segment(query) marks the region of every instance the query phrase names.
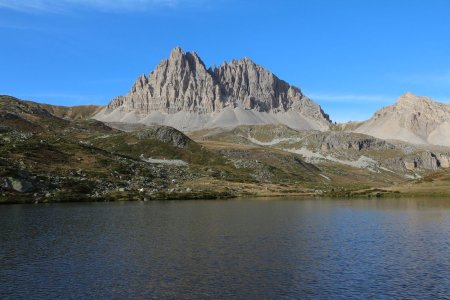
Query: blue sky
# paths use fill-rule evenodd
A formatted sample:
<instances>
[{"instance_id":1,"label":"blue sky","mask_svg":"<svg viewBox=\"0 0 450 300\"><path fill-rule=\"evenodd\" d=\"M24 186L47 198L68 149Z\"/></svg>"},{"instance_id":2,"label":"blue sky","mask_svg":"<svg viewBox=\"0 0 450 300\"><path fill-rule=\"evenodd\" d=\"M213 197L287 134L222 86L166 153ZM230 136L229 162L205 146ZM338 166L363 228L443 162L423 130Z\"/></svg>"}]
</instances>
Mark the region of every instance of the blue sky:
<instances>
[{"instance_id":1,"label":"blue sky","mask_svg":"<svg viewBox=\"0 0 450 300\"><path fill-rule=\"evenodd\" d=\"M440 102L450 102L450 1L440 0L375 0L269 0L56 0L0 0L0 94L9 94L20 98L62 105L105 104L113 97L127 92L136 78L143 73L147 74L178 45L187 51L196 51L208 66L246 56L272 71L279 77L301 88L305 94L320 104L335 121L360 120L368 118L379 108L392 103L406 91L428 96Z\"/></svg>"}]
</instances>

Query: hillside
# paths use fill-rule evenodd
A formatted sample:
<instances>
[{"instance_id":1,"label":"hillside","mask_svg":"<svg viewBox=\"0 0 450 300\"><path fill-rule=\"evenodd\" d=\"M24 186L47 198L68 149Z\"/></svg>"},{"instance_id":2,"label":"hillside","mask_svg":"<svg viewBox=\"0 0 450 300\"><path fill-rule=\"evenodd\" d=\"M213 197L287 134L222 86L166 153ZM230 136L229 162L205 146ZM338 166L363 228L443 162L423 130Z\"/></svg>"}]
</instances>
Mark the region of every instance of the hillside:
<instances>
[{"instance_id":1,"label":"hillside","mask_svg":"<svg viewBox=\"0 0 450 300\"><path fill-rule=\"evenodd\" d=\"M321 180L318 169L303 161L298 155L263 149L245 151L238 160L215 149L207 147L194 141L176 129L163 126L152 126L127 132L115 129L95 120L63 119L51 113L60 109L1 95L0 100L0 191L0 202L33 202L127 200L176 199L229 197L241 195L292 193L311 193L310 185L320 184ZM261 184L270 186L270 190L261 190ZM261 161L257 163L255 153L260 153Z\"/></svg>"},{"instance_id":2,"label":"hillside","mask_svg":"<svg viewBox=\"0 0 450 300\"><path fill-rule=\"evenodd\" d=\"M213 198L247 196L300 195L309 196L357 196L406 191L403 187L408 182L415 184L422 178L429 178L435 174L445 174L450 168L450 149L442 146L419 145L393 140L387 140L349 131L359 124L333 126L331 131L311 130L297 130L282 124L248 125L192 131L188 135L172 127L119 122L107 123L85 118L102 108L92 106L71 108L57 107L21 100L8 96L0 96L0 203L17 202L92 201ZM420 181L420 189L425 191L428 180Z\"/></svg>"}]
</instances>

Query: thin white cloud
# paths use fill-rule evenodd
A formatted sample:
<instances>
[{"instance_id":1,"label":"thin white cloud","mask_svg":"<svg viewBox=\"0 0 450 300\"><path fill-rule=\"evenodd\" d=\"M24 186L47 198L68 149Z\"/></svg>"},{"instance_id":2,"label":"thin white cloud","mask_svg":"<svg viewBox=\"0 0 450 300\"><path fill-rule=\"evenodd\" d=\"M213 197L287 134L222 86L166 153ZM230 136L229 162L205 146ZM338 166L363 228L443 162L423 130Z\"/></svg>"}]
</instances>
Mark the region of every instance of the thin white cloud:
<instances>
[{"instance_id":1,"label":"thin white cloud","mask_svg":"<svg viewBox=\"0 0 450 300\"><path fill-rule=\"evenodd\" d=\"M344 94L322 93L315 93L314 92L306 94L311 99L325 102L344 103L359 103L359 104L368 102L373 103L390 103L394 101L398 96L377 95L373 94Z\"/></svg>"},{"instance_id":2,"label":"thin white cloud","mask_svg":"<svg viewBox=\"0 0 450 300\"><path fill-rule=\"evenodd\" d=\"M132 11L147 11L152 9L167 8L174 8L184 6L190 6L207 4L213 0L0 0L0 8L24 12L36 12L40 13L45 12L59 13L78 8L91 9L102 11L111 11L115 12Z\"/></svg>"}]
</instances>

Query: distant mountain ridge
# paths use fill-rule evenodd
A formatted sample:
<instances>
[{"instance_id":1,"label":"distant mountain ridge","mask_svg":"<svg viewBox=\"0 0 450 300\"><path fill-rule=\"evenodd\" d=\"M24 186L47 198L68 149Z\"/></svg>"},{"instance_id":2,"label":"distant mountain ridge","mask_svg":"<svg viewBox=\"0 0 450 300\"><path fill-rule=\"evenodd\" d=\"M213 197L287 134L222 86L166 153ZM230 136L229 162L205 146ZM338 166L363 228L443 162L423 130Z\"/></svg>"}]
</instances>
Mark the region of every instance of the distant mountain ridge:
<instances>
[{"instance_id":1,"label":"distant mountain ridge","mask_svg":"<svg viewBox=\"0 0 450 300\"><path fill-rule=\"evenodd\" d=\"M103 107L94 105L86 105L67 107L69 106L58 106L22 100L11 96L4 95L0 95L0 118L2 121L0 126L5 131L6 127L26 129L35 132L54 127L61 127L61 124L65 124L65 121L76 121L87 120L104 108Z\"/></svg>"},{"instance_id":2,"label":"distant mountain ridge","mask_svg":"<svg viewBox=\"0 0 450 300\"><path fill-rule=\"evenodd\" d=\"M183 130L195 130L205 128L263 124L284 124L295 129L305 129L328 130L331 123L329 117L318 105L303 94L299 88L290 85L277 77L269 71L247 58L231 61L213 69L208 69L198 55L194 52L184 52L178 47L173 49L168 59L163 61L147 76L143 75L139 77L127 95L116 97L95 118L102 121L168 125Z\"/></svg>"},{"instance_id":3,"label":"distant mountain ridge","mask_svg":"<svg viewBox=\"0 0 450 300\"><path fill-rule=\"evenodd\" d=\"M417 96L411 93L406 93L400 97L396 103L390 106L383 108L376 112L372 118L362 123L355 131L356 132L374 136L378 138L387 139L399 140L417 144L428 144L446 146L450 146L450 105L442 103L436 102L427 97Z\"/></svg>"}]
</instances>

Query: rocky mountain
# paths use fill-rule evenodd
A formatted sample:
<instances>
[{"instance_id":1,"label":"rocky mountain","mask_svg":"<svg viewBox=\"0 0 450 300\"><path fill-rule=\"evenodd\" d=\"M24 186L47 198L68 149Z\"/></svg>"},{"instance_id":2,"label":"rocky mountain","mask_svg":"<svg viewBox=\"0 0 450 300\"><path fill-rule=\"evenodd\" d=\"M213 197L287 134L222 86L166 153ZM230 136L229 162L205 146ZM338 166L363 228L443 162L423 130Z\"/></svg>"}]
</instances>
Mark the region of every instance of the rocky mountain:
<instances>
[{"instance_id":1,"label":"rocky mountain","mask_svg":"<svg viewBox=\"0 0 450 300\"><path fill-rule=\"evenodd\" d=\"M225 127L233 127L238 125L273 124L284 124L295 129L306 129L327 130L330 125L330 119L319 106L303 94L299 88L292 86L281 80L269 71L246 58L225 63L218 67L207 69L205 65L195 52L183 52L181 48L174 48L167 60L163 60L148 76L143 75L139 77L128 94L114 99L95 118L101 121L150 124L161 124L171 126L184 131L190 131L204 128Z\"/></svg>"},{"instance_id":2,"label":"rocky mountain","mask_svg":"<svg viewBox=\"0 0 450 300\"><path fill-rule=\"evenodd\" d=\"M436 102L426 97L417 96L410 93L406 93L400 97L394 105L383 108L375 113L373 117L356 128L355 132L362 133L384 139L399 140L415 144L426 144L446 146L450 146L450 105Z\"/></svg>"}]
</instances>

